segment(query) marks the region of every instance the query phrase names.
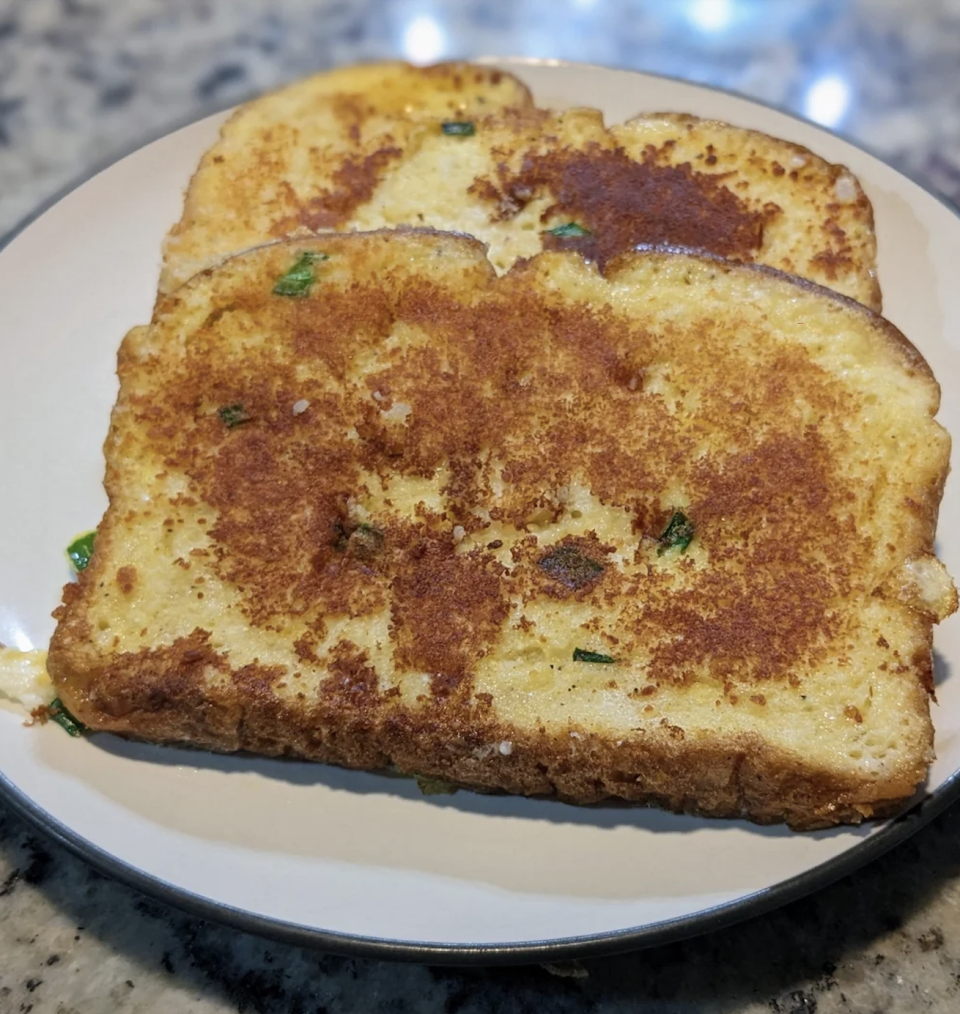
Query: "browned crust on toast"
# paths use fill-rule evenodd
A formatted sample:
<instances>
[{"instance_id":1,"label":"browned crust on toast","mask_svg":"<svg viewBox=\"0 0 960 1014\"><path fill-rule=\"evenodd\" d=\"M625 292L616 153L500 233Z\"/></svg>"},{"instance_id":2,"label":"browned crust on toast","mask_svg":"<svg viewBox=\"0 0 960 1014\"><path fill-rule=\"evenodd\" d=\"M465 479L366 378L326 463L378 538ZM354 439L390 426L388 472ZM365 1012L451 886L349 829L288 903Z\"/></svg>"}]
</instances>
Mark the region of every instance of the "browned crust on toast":
<instances>
[{"instance_id":1,"label":"browned crust on toast","mask_svg":"<svg viewBox=\"0 0 960 1014\"><path fill-rule=\"evenodd\" d=\"M152 742L183 744L224 753L246 750L258 755L306 759L361 770L397 768L403 772L440 778L465 788L558 799L572 804L592 804L611 798L707 817L744 818L763 824L784 822L797 831L890 816L902 806L925 776L925 764L903 771L900 778L875 791L828 771L812 771L795 756L773 749L758 737L692 742L675 726L644 736L643 741L620 744L574 725L564 734L533 733L491 719L482 705L449 700L428 717L376 693L360 659L335 670L321 699L311 709L292 709L271 690L279 675L265 666L232 670L225 657L209 648L209 633L198 630L167 649L122 658L93 675L61 645L77 633L61 626L52 653L54 678L71 710L90 727ZM211 692L204 687L204 667L212 667L225 677L222 689ZM510 755L500 754L500 743L510 743Z\"/></svg>"},{"instance_id":2,"label":"browned crust on toast","mask_svg":"<svg viewBox=\"0 0 960 1014\"><path fill-rule=\"evenodd\" d=\"M885 341L898 349L908 367L919 372L937 388L937 411L939 407L940 386L924 356L903 332L871 306L803 276L795 275L772 266L756 263L735 263L739 269L787 282L801 290L824 297L858 315L883 334ZM632 251L636 253L677 253L721 266L729 264L728 259L699 248L667 243L639 244Z\"/></svg>"}]
</instances>

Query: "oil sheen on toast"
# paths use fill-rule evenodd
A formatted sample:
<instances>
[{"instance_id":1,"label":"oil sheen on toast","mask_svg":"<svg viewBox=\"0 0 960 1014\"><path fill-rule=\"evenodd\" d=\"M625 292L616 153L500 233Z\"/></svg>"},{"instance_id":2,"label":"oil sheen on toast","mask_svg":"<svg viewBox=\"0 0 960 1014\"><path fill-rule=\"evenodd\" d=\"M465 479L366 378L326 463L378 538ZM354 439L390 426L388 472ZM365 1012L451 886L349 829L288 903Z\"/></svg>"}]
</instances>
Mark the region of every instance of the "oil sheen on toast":
<instances>
[{"instance_id":1,"label":"oil sheen on toast","mask_svg":"<svg viewBox=\"0 0 960 1014\"><path fill-rule=\"evenodd\" d=\"M47 665L65 705L90 727L142 738L434 776L460 784L587 803L609 797L806 829L888 814L913 793L931 761L931 625L956 607L956 592L931 549L951 442L935 419L940 390L921 356L891 324L849 299L767 269L658 250L625 254L600 271L574 253L546 251L498 278L477 240L428 231L384 231L275 243L229 260L161 300L152 325L132 330L119 351L120 392L106 445L108 506L90 565L66 591Z\"/></svg>"},{"instance_id":2,"label":"oil sheen on toast","mask_svg":"<svg viewBox=\"0 0 960 1014\"><path fill-rule=\"evenodd\" d=\"M853 175L795 145L759 133L689 116L658 114L607 129L598 110L578 109L557 113L535 108L518 81L487 68L419 69L386 64L307 79L242 107L224 127L220 141L206 154L188 190L183 217L167 240L161 290L167 293L200 269L260 242L320 230L370 230L406 225L465 232L485 241L498 272L546 247L576 249L601 264L639 244L667 244L700 249L731 259L766 264L827 286L880 310L872 207ZM404 113L411 90L421 103Z\"/></svg>"}]
</instances>

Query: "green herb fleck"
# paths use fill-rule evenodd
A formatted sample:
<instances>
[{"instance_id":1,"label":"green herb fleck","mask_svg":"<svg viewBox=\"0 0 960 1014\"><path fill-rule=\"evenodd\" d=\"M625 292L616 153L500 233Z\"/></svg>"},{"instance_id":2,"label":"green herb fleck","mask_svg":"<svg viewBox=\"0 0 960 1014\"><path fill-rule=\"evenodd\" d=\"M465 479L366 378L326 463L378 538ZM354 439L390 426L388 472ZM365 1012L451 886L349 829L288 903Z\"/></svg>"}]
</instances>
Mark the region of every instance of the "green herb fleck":
<instances>
[{"instance_id":1,"label":"green herb fleck","mask_svg":"<svg viewBox=\"0 0 960 1014\"><path fill-rule=\"evenodd\" d=\"M277 280L273 288L273 294L288 297L299 298L307 296L312 286L316 281L316 277L314 265L318 262L328 259L328 255L316 252L304 251L293 266Z\"/></svg>"},{"instance_id":2,"label":"green herb fleck","mask_svg":"<svg viewBox=\"0 0 960 1014\"><path fill-rule=\"evenodd\" d=\"M458 791L457 786L441 778L431 776L419 775L414 775L415 779L422 794L426 796L435 795L452 795Z\"/></svg>"},{"instance_id":3,"label":"green herb fleck","mask_svg":"<svg viewBox=\"0 0 960 1014\"><path fill-rule=\"evenodd\" d=\"M475 126L473 121L446 121L441 124L441 129L443 134L451 136L473 136L475 133Z\"/></svg>"},{"instance_id":4,"label":"green herb fleck","mask_svg":"<svg viewBox=\"0 0 960 1014\"><path fill-rule=\"evenodd\" d=\"M223 423L230 429L247 422L252 418L244 409L242 404L236 403L230 405L224 406L218 409L218 414Z\"/></svg>"},{"instance_id":5,"label":"green herb fleck","mask_svg":"<svg viewBox=\"0 0 960 1014\"><path fill-rule=\"evenodd\" d=\"M575 545L561 545L547 552L538 562L539 567L555 580L572 589L582 589L594 581L604 572L604 565L582 553Z\"/></svg>"},{"instance_id":6,"label":"green herb fleck","mask_svg":"<svg viewBox=\"0 0 960 1014\"><path fill-rule=\"evenodd\" d=\"M80 572L87 567L92 557L96 532L92 531L79 537L68 546L67 553L76 571Z\"/></svg>"},{"instance_id":7,"label":"green herb fleck","mask_svg":"<svg viewBox=\"0 0 960 1014\"><path fill-rule=\"evenodd\" d=\"M613 664L616 660L612 657L604 654L578 648L575 648L573 652L573 661L592 663Z\"/></svg>"},{"instance_id":8,"label":"green herb fleck","mask_svg":"<svg viewBox=\"0 0 960 1014\"><path fill-rule=\"evenodd\" d=\"M572 238L583 237L592 235L591 231L572 221L547 230L551 234L559 238Z\"/></svg>"},{"instance_id":9,"label":"green herb fleck","mask_svg":"<svg viewBox=\"0 0 960 1014\"><path fill-rule=\"evenodd\" d=\"M52 701L47 710L48 717L59 725L71 736L78 737L88 730L84 725L71 715L58 698Z\"/></svg>"},{"instance_id":10,"label":"green herb fleck","mask_svg":"<svg viewBox=\"0 0 960 1014\"><path fill-rule=\"evenodd\" d=\"M673 548L678 548L681 553L685 552L695 534L693 523L680 511L675 511L666 528L659 538L658 556Z\"/></svg>"}]
</instances>

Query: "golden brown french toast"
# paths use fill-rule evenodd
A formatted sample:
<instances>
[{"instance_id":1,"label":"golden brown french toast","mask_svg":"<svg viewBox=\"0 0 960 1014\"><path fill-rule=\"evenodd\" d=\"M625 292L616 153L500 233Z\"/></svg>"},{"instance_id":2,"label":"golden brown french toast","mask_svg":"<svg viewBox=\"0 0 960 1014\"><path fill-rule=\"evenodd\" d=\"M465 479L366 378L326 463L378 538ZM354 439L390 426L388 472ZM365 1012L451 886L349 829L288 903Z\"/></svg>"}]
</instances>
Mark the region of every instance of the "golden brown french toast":
<instances>
[{"instance_id":1,"label":"golden brown french toast","mask_svg":"<svg viewBox=\"0 0 960 1014\"><path fill-rule=\"evenodd\" d=\"M761 263L812 279L880 310L872 207L853 175L796 145L722 123L671 114L644 116L608 130L599 111L579 108L559 113L535 108L520 82L493 69L458 65L421 69L389 64L335 72L303 80L241 107L225 125L219 142L206 154L188 190L183 217L166 242L161 291L170 292L197 271L260 242L324 230L371 230L406 225L465 232L484 241L499 272L545 248L574 248L601 264L639 244L670 244L703 250L738 261Z\"/></svg>"},{"instance_id":2,"label":"golden brown french toast","mask_svg":"<svg viewBox=\"0 0 960 1014\"><path fill-rule=\"evenodd\" d=\"M940 391L923 358L891 324L851 300L768 269L661 251L631 252L598 267L569 252L544 252L498 277L477 240L429 231L384 231L275 243L228 260L160 300L152 324L129 332L119 354L120 391L106 445L108 506L89 566L67 590L47 663L63 704L89 727L151 740L418 773L462 785L587 803L610 797L806 829L889 814L911 796L931 762L931 625L956 607L956 593L932 549L951 441L935 419Z\"/></svg>"}]
</instances>

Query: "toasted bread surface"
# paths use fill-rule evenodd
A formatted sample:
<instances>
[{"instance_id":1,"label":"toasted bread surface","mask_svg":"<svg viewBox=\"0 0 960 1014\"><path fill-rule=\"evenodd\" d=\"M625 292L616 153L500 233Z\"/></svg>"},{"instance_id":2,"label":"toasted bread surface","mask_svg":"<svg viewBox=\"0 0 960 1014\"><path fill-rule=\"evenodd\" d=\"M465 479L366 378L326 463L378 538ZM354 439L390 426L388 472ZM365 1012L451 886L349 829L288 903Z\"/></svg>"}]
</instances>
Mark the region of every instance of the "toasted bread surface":
<instances>
[{"instance_id":1,"label":"toasted bread surface","mask_svg":"<svg viewBox=\"0 0 960 1014\"><path fill-rule=\"evenodd\" d=\"M754 131L688 115L660 113L640 116L612 130L616 141L630 157L642 157L659 166L691 165L696 173L715 178L762 217L762 243L759 253L738 259L754 260L811 280L846 295L879 312L881 308L881 294L876 272L876 242L872 206L857 179L846 167L830 163L801 146Z\"/></svg>"},{"instance_id":2,"label":"toasted bread surface","mask_svg":"<svg viewBox=\"0 0 960 1014\"><path fill-rule=\"evenodd\" d=\"M167 240L161 290L167 293L198 271L246 248L271 239L323 230L370 230L406 225L465 232L485 241L498 272L544 248L575 249L604 266L613 257L640 244L675 244L746 262L758 262L811 279L880 310L871 204L851 173L795 145L751 131L689 116L658 114L607 129L599 110L575 109L557 113L535 108L519 81L489 69L457 65L424 69L385 65L307 79L243 106L224 127L220 141L206 154L189 188L183 217ZM471 135L445 134L441 122L454 115L469 126ZM572 222L587 234L558 235L551 231ZM420 98L415 106L404 101L411 92Z\"/></svg>"},{"instance_id":3,"label":"toasted bread surface","mask_svg":"<svg viewBox=\"0 0 960 1014\"><path fill-rule=\"evenodd\" d=\"M622 255L600 270L570 252L545 252L498 278L476 240L425 231L323 236L269 245L229 260L159 302L153 323L126 336L119 357L121 388L106 446L108 506L91 564L67 590L47 664L65 705L91 727L149 739L434 775L470 786L589 802L610 796L686 810L810 828L886 814L911 795L931 761L931 626L957 603L932 547L950 440L934 419L940 391L921 355L890 324L852 301L769 270L658 250ZM679 512L687 520L689 546L667 537Z\"/></svg>"},{"instance_id":4,"label":"toasted bread surface","mask_svg":"<svg viewBox=\"0 0 960 1014\"><path fill-rule=\"evenodd\" d=\"M349 227L356 208L369 199L389 165L407 159L424 131L440 130L442 122L457 122L510 109L533 109L529 91L516 77L495 69L457 62L417 68L399 61L343 68L306 78L241 106L222 128L220 141L204 156L188 188L182 218L165 240L160 290L165 293L226 256L288 233Z\"/></svg>"}]
</instances>

